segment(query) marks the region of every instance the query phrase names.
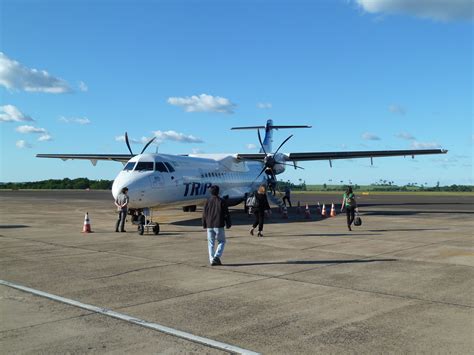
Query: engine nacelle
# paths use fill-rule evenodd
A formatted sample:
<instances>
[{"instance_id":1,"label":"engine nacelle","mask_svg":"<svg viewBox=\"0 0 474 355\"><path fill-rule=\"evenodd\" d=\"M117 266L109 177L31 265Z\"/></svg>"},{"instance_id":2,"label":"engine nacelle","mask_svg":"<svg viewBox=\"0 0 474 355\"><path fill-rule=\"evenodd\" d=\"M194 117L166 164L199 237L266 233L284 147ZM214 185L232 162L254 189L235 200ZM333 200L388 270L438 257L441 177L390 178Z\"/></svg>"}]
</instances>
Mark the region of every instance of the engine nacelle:
<instances>
[{"instance_id":1,"label":"engine nacelle","mask_svg":"<svg viewBox=\"0 0 474 355\"><path fill-rule=\"evenodd\" d=\"M283 164L278 164L286 162L285 155L281 153L277 153L275 156L274 154L275 164L272 169L275 175L276 174L277 175L283 173L285 170L286 166Z\"/></svg>"}]
</instances>

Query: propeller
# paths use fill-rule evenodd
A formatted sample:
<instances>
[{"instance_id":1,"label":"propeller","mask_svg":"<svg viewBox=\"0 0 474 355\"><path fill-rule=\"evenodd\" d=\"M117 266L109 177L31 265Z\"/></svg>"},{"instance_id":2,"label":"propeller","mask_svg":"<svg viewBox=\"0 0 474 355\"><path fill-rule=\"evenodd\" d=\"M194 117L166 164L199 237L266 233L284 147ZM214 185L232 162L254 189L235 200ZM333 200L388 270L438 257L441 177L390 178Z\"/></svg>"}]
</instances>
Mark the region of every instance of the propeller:
<instances>
[{"instance_id":1,"label":"propeller","mask_svg":"<svg viewBox=\"0 0 474 355\"><path fill-rule=\"evenodd\" d=\"M156 139L156 136L154 137L149 141L148 142L144 147L141 152L140 154L143 154L148 146Z\"/></svg>"},{"instance_id":2,"label":"propeller","mask_svg":"<svg viewBox=\"0 0 474 355\"><path fill-rule=\"evenodd\" d=\"M130 145L127 132L125 132L125 141L128 148L128 151L129 149L131 155L134 156L134 155L130 146Z\"/></svg>"},{"instance_id":3,"label":"propeller","mask_svg":"<svg viewBox=\"0 0 474 355\"><path fill-rule=\"evenodd\" d=\"M266 154L263 160L263 168L257 176L256 180L265 172L270 175L276 180L276 176L273 169L276 164L290 166L294 166L295 168L304 169L304 168L291 164L284 162L280 162L275 160L275 156L286 142L294 136L292 135L288 136L279 146L274 153L267 153L263 144L260 132L260 130L257 130L259 142L263 152Z\"/></svg>"},{"instance_id":4,"label":"propeller","mask_svg":"<svg viewBox=\"0 0 474 355\"><path fill-rule=\"evenodd\" d=\"M134 156L134 153L132 151L129 140L127 132L125 132L125 141L129 151L130 151L131 156ZM150 140L149 140L140 153L141 154L143 154L147 148L156 138L157 137L154 137Z\"/></svg>"}]
</instances>

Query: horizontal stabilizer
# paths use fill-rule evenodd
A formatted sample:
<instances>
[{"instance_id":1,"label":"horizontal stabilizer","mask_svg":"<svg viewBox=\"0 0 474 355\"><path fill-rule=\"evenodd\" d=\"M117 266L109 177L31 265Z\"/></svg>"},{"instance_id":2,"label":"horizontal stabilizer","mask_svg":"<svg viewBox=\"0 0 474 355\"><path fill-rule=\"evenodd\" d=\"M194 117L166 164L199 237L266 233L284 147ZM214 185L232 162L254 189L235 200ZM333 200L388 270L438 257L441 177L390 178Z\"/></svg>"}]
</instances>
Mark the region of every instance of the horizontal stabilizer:
<instances>
[{"instance_id":1,"label":"horizontal stabilizer","mask_svg":"<svg viewBox=\"0 0 474 355\"><path fill-rule=\"evenodd\" d=\"M277 129L283 129L302 128L310 128L313 126L305 125L269 125L267 126L248 126L236 127L232 127L231 130L237 130L256 129L264 129L266 128L279 130Z\"/></svg>"}]
</instances>

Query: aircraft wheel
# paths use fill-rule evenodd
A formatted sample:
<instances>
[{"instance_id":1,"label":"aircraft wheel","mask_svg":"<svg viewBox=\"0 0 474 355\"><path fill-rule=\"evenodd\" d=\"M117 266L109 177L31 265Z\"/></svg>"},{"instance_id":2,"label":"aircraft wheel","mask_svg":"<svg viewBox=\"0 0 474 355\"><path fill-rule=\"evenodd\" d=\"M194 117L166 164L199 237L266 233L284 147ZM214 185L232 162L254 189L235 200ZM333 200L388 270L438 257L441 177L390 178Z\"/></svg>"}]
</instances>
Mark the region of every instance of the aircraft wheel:
<instances>
[{"instance_id":1,"label":"aircraft wheel","mask_svg":"<svg viewBox=\"0 0 474 355\"><path fill-rule=\"evenodd\" d=\"M191 205L193 206L189 206L189 211L192 212L196 212L196 205Z\"/></svg>"},{"instance_id":2,"label":"aircraft wheel","mask_svg":"<svg viewBox=\"0 0 474 355\"><path fill-rule=\"evenodd\" d=\"M153 228L153 233L156 235L158 235L160 231L160 228L158 223L156 223L156 224Z\"/></svg>"},{"instance_id":3,"label":"aircraft wheel","mask_svg":"<svg viewBox=\"0 0 474 355\"><path fill-rule=\"evenodd\" d=\"M183 212L189 212L189 206L183 206L182 208Z\"/></svg>"}]
</instances>

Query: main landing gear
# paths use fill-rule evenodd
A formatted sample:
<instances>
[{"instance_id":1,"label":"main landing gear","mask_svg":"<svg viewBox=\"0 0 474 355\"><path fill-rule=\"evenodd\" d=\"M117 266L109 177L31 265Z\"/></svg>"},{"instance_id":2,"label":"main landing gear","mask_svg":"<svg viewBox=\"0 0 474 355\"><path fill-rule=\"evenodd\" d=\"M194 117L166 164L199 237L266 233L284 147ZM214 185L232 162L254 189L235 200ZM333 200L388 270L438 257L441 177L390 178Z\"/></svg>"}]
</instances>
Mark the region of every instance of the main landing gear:
<instances>
[{"instance_id":1,"label":"main landing gear","mask_svg":"<svg viewBox=\"0 0 474 355\"><path fill-rule=\"evenodd\" d=\"M143 235L146 230L147 233L151 232L156 235L158 235L160 231L160 227L158 223L153 221L153 213L152 209L146 208L140 209L130 211L132 218L132 224L137 226L137 230L139 235Z\"/></svg>"}]
</instances>

